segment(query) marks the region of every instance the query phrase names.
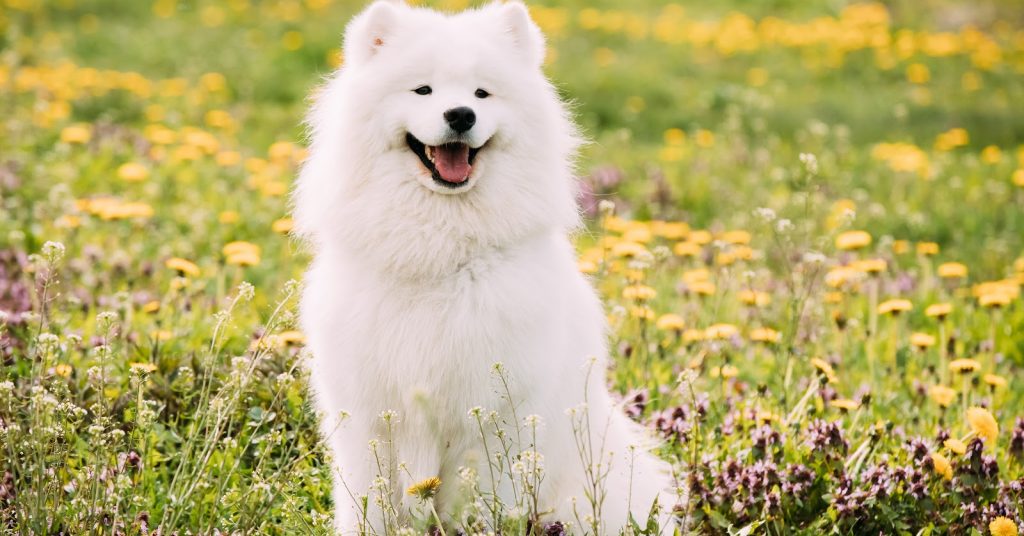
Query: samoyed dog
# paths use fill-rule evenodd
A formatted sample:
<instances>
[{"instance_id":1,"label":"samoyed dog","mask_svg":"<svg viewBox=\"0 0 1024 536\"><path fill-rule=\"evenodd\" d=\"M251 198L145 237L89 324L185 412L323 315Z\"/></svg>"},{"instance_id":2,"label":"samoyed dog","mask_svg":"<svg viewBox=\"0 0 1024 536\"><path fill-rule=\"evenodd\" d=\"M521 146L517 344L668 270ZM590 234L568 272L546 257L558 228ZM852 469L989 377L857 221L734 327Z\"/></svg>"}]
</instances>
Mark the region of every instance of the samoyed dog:
<instances>
[{"instance_id":1,"label":"samoyed dog","mask_svg":"<svg viewBox=\"0 0 1024 536\"><path fill-rule=\"evenodd\" d=\"M617 534L635 521L645 527L653 510L666 533L677 498L669 466L650 453L651 439L623 415L606 388L606 326L602 305L586 278L580 274L568 235L579 224L572 159L580 140L563 104L541 70L546 51L543 36L522 4L509 1L451 15L383 0L371 4L346 27L343 65L318 92L309 118L312 134L310 155L302 168L294 201L297 227L316 250L301 303L301 320L311 351L311 384L333 466L337 529L346 534L384 533L406 522L426 497L445 524L465 522L453 517L468 489L476 491L476 503L498 504L542 523L556 520L571 524L575 533ZM418 499L405 492L409 486L433 478ZM494 531L492 511L481 507L481 528Z\"/></svg>"}]
</instances>

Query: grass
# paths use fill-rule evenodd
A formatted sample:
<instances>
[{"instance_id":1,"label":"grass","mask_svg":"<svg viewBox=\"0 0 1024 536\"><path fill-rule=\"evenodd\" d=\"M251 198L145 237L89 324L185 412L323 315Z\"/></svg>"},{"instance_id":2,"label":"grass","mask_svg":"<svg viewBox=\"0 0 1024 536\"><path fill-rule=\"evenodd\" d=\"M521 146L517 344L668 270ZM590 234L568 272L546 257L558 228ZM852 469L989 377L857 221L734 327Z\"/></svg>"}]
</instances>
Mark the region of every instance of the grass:
<instances>
[{"instance_id":1,"label":"grass","mask_svg":"<svg viewBox=\"0 0 1024 536\"><path fill-rule=\"evenodd\" d=\"M554 50L546 65L592 141L580 160L590 224L578 237L581 270L591 273L608 306L614 363L611 378L632 416L666 438L663 450L692 491L679 513L693 532L1005 534L1024 517L1023 309L1019 297L1024 271L1024 38L1021 8L1012 2L852 4L829 2L735 2L671 7L649 0L632 3L566 1L538 3L533 9ZM301 159L304 98L337 61L342 25L362 4L327 0L218 1L10 0L0 4L0 478L0 521L12 533L330 533L330 478L306 399L301 332L294 330L294 295L308 256L291 240L286 195ZM480 522L515 534L528 525L499 507ZM436 516L426 502L412 528L424 531ZM578 524L543 526L547 533L587 530Z\"/></svg>"}]
</instances>

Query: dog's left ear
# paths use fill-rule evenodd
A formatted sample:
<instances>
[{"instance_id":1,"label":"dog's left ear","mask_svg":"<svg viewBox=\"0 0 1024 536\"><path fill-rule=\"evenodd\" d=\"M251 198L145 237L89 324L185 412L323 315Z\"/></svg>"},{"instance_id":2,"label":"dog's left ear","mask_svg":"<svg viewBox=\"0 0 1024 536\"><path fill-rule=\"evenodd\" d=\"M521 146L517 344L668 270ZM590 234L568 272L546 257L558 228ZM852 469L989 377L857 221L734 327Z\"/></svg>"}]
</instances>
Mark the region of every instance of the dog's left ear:
<instances>
[{"instance_id":1,"label":"dog's left ear","mask_svg":"<svg viewBox=\"0 0 1024 536\"><path fill-rule=\"evenodd\" d=\"M380 48L384 46L392 36L399 17L399 10L405 6L403 2L395 0L377 0L352 20L346 28L344 39L344 54L347 63L360 64L372 58Z\"/></svg>"},{"instance_id":2,"label":"dog's left ear","mask_svg":"<svg viewBox=\"0 0 1024 536\"><path fill-rule=\"evenodd\" d=\"M506 31L512 38L516 46L531 65L541 66L545 58L546 49L544 36L540 29L532 19L526 6L518 0L511 0L498 6L499 15Z\"/></svg>"}]
</instances>

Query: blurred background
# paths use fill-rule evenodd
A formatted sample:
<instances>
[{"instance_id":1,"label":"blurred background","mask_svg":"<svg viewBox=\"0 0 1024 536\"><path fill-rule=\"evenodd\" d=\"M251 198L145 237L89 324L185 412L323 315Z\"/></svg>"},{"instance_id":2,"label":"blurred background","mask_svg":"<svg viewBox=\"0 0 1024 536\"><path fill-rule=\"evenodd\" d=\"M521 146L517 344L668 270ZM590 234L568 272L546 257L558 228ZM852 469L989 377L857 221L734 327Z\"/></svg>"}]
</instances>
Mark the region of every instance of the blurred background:
<instances>
[{"instance_id":1,"label":"blurred background","mask_svg":"<svg viewBox=\"0 0 1024 536\"><path fill-rule=\"evenodd\" d=\"M767 205L789 188L786 168L800 152L819 153L828 176L821 203L851 198L883 233L976 245L978 232L987 236L1011 223L1007 213L980 222L943 198L982 203L992 195L1009 196L1024 137L1024 4L1009 0L860 3L838 1L594 2L531 2L532 14L551 40L547 68L593 143L584 153L582 172L593 195L616 196L637 216L684 217L698 225L712 225L722 214L749 213L751 205ZM25 65L52 68L58 106L37 102L37 113L85 123L190 125L213 130L233 143L261 151L277 141L302 142L305 99L323 76L342 61L339 45L344 24L364 3L345 0L211 1L163 0L5 0L0 15L2 61L8 74ZM973 153L991 164L968 174L947 167L949 151ZM468 2L450 0L425 4L445 9L462 9ZM61 106L60 91L77 92L73 106ZM862 167L873 161L889 162L888 168ZM583 201L592 210L594 197Z\"/></svg>"}]
</instances>

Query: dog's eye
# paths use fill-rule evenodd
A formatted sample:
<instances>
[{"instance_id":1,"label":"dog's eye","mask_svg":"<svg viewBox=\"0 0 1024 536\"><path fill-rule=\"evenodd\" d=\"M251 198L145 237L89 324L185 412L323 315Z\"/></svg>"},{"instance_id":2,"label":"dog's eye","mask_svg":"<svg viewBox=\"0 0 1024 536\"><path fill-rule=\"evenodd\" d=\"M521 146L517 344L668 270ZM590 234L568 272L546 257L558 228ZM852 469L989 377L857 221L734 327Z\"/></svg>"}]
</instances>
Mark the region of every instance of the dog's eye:
<instances>
[{"instance_id":1,"label":"dog's eye","mask_svg":"<svg viewBox=\"0 0 1024 536\"><path fill-rule=\"evenodd\" d=\"M432 93L432 89L431 87L427 85L423 85L413 90L416 94L421 95L428 95Z\"/></svg>"},{"instance_id":2,"label":"dog's eye","mask_svg":"<svg viewBox=\"0 0 1024 536\"><path fill-rule=\"evenodd\" d=\"M481 99L486 98L490 96L490 93L483 89L478 89L474 92L476 97Z\"/></svg>"}]
</instances>

